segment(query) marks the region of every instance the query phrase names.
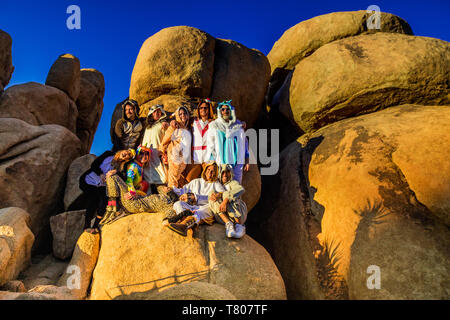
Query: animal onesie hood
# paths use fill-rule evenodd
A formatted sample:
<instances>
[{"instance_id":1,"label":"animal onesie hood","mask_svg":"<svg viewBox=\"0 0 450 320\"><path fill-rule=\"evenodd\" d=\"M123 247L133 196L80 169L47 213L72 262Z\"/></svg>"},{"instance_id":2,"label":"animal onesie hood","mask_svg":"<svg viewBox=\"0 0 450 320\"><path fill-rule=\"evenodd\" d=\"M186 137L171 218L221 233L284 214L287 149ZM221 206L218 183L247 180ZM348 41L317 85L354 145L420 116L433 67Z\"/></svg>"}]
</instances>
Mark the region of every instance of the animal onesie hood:
<instances>
[{"instance_id":1,"label":"animal onesie hood","mask_svg":"<svg viewBox=\"0 0 450 320\"><path fill-rule=\"evenodd\" d=\"M173 191L179 196L186 193L193 193L196 200L196 205L189 205L188 203L181 201L177 201L174 205L174 210L178 213L187 210L194 212L197 222L205 222L211 224L214 219L213 215L209 207L208 196L213 192L217 192L219 193L227 190L217 181L218 169L214 163L205 163L201 178L195 179L193 180L182 188L173 187ZM214 165L215 169L212 180L207 182L205 175L207 168Z\"/></svg>"},{"instance_id":2,"label":"animal onesie hood","mask_svg":"<svg viewBox=\"0 0 450 320\"><path fill-rule=\"evenodd\" d=\"M218 165L225 164L230 164L233 168L235 178L240 184L242 181L242 170L246 160L249 156L248 149L248 145L242 122L236 118L235 110L230 101L219 103L217 110L217 119L210 124L209 127L207 141L207 153L211 160L214 160ZM220 109L223 106L228 106L230 109L230 119L228 122L223 119Z\"/></svg>"},{"instance_id":3,"label":"animal onesie hood","mask_svg":"<svg viewBox=\"0 0 450 320\"><path fill-rule=\"evenodd\" d=\"M151 184L163 184L167 182L166 173L166 169L162 163L157 150L159 148L164 136L163 123L168 121L168 116L164 110L162 105L155 105L150 110L146 120L146 126L143 137L142 144L151 150L151 154L149 164L144 168L143 173L144 180ZM152 115L156 110L161 110L161 116L157 121L153 120Z\"/></svg>"},{"instance_id":4,"label":"animal onesie hood","mask_svg":"<svg viewBox=\"0 0 450 320\"><path fill-rule=\"evenodd\" d=\"M141 139L144 127L139 117L139 107L136 101L132 100L126 100L122 105L122 118L117 121L116 123L114 132L116 136L114 140L115 149L119 150L128 149L136 149ZM133 107L135 114L135 118L132 122L125 114L125 109L127 105L131 105Z\"/></svg>"},{"instance_id":5,"label":"animal onesie hood","mask_svg":"<svg viewBox=\"0 0 450 320\"><path fill-rule=\"evenodd\" d=\"M179 127L175 129L171 125L166 131L164 137L159 148L162 153L167 153L169 166L167 174L168 187L178 187L182 185L182 181L180 181L181 175L186 167L186 164L191 163L191 145L192 137L188 127L189 123L189 112L187 108L183 106L177 108L174 114ZM179 110L184 109L187 114L188 119L184 124L179 117Z\"/></svg>"},{"instance_id":6,"label":"animal onesie hood","mask_svg":"<svg viewBox=\"0 0 450 320\"><path fill-rule=\"evenodd\" d=\"M193 162L197 164L205 163L210 160L207 154L207 133L209 128L209 124L214 120L214 111L212 106L212 102L208 99L203 99L205 100L201 100L197 107L196 112L196 119L193 121L192 126L193 143L192 144L192 152ZM203 121L200 116L199 106L204 103L207 103L209 107L209 116L207 120Z\"/></svg>"},{"instance_id":7,"label":"animal onesie hood","mask_svg":"<svg viewBox=\"0 0 450 320\"><path fill-rule=\"evenodd\" d=\"M222 198L218 201L210 201L210 207L217 221L223 224L224 223L218 215L220 211L219 208L221 203L223 199L228 198L229 200L227 207L227 213L230 218L234 220L233 218L240 218L242 224L244 224L246 220L248 211L247 207L245 203L241 198L241 195L246 191L240 183L234 179L233 172L233 168L229 165L223 164L219 166L219 180L226 190L222 194ZM230 172L230 179L224 183L222 179L222 174L227 171Z\"/></svg>"},{"instance_id":8,"label":"animal onesie hood","mask_svg":"<svg viewBox=\"0 0 450 320\"><path fill-rule=\"evenodd\" d=\"M136 159L128 165L127 172L126 184L128 185L128 190L131 194L135 195L137 193L140 195L146 195L147 190L148 186L148 182L143 179L143 165ZM151 150L145 147L139 146L137 150L137 156L142 152L147 152L151 157Z\"/></svg>"}]
</instances>

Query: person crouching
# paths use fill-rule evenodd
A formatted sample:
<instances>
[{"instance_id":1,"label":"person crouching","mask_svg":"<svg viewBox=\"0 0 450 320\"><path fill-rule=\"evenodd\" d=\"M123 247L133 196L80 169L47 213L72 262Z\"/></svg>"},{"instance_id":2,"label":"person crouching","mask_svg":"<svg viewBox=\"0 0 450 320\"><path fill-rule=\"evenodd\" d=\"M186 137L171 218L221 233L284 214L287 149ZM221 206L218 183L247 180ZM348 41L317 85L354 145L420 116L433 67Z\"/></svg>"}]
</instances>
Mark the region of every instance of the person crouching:
<instances>
[{"instance_id":1,"label":"person crouching","mask_svg":"<svg viewBox=\"0 0 450 320\"><path fill-rule=\"evenodd\" d=\"M246 220L248 211L245 202L239 197L246 191L239 182L233 179L233 169L231 165L222 164L219 168L219 182L225 187L226 191L219 193L212 193L209 197L209 202L210 208L217 222L226 224L226 236L230 238L242 238L246 232L244 224Z\"/></svg>"}]
</instances>

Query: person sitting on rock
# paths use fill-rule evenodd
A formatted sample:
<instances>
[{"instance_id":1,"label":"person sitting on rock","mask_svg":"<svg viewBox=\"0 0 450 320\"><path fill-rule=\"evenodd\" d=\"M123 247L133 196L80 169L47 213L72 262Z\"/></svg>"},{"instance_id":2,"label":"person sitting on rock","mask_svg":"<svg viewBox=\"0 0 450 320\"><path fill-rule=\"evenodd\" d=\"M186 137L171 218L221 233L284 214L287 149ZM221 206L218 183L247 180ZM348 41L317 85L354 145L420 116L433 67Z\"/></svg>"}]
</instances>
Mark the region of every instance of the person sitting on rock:
<instances>
[{"instance_id":1,"label":"person sitting on rock","mask_svg":"<svg viewBox=\"0 0 450 320\"><path fill-rule=\"evenodd\" d=\"M82 174L79 180L79 188L83 191L82 202L86 209L84 230L89 229L93 232L96 232L98 227L99 222L102 218L104 216L107 204L106 189L106 173L111 170L115 170L123 173L123 169L126 163L133 159L134 155L134 150L120 150L115 154L111 151L106 151L101 155L95 159L88 170ZM91 223L95 212L97 212L95 220L91 229ZM71 206L69 210L82 209Z\"/></svg>"},{"instance_id":2,"label":"person sitting on rock","mask_svg":"<svg viewBox=\"0 0 450 320\"><path fill-rule=\"evenodd\" d=\"M192 139L189 127L190 118L188 109L184 106L179 106L175 112L175 121L172 121L166 132L159 148L164 157L167 157L168 161L167 186L172 187L180 187L186 183L182 178L182 174L185 169L187 164L191 162L191 143Z\"/></svg>"},{"instance_id":3,"label":"person sitting on rock","mask_svg":"<svg viewBox=\"0 0 450 320\"><path fill-rule=\"evenodd\" d=\"M116 220L121 217L131 214L146 212L152 213L155 212L162 212L166 217L174 216L175 214L173 207L174 202L170 198L163 194L152 194L144 196L137 194L134 195L129 192L128 186L120 176L118 175L116 170L112 170L106 173L106 193L109 200L105 216L100 222L100 226L108 224Z\"/></svg>"},{"instance_id":4,"label":"person sitting on rock","mask_svg":"<svg viewBox=\"0 0 450 320\"><path fill-rule=\"evenodd\" d=\"M150 160L151 154L151 150L141 145L137 149L135 160L128 165L126 177L126 183L128 186L128 191L133 198L137 194L141 196L146 196L149 186L148 182L143 179L143 170L148 164Z\"/></svg>"},{"instance_id":5,"label":"person sitting on rock","mask_svg":"<svg viewBox=\"0 0 450 320\"><path fill-rule=\"evenodd\" d=\"M242 185L237 181L233 179L233 171L230 165L223 164L219 168L219 180L226 190L221 193L212 193L209 197L209 202L210 208L215 217L216 221L220 223L225 223L226 231L226 237L241 238L246 234L244 224L247 217L247 207L244 201L240 197L245 191Z\"/></svg>"},{"instance_id":6,"label":"person sitting on rock","mask_svg":"<svg viewBox=\"0 0 450 320\"><path fill-rule=\"evenodd\" d=\"M174 188L165 187L164 190L166 193L172 190L179 196L179 200L173 205L176 215L165 219L162 224L167 226L173 231L183 236L187 236L187 231L191 228L202 223L212 224L214 221L214 217L209 207L208 198L208 194L227 191L217 180L218 172L217 164L213 162L209 162L204 164L201 177L193 180L182 188L172 187ZM183 221L176 223L179 220Z\"/></svg>"},{"instance_id":7,"label":"person sitting on rock","mask_svg":"<svg viewBox=\"0 0 450 320\"><path fill-rule=\"evenodd\" d=\"M224 164L228 164L232 166L233 170L234 179L241 183L243 171L249 171L249 161L248 142L245 135L244 124L236 118L235 109L231 104L231 100L219 103L217 110L218 114L216 120L210 123L208 132L207 143L207 155L219 165Z\"/></svg>"},{"instance_id":8,"label":"person sitting on rock","mask_svg":"<svg viewBox=\"0 0 450 320\"><path fill-rule=\"evenodd\" d=\"M142 138L143 130L143 125L139 117L139 107L136 101L131 99L127 99L122 105L122 118L117 121L114 127L113 140L113 150L136 149L139 143Z\"/></svg>"},{"instance_id":9,"label":"person sitting on rock","mask_svg":"<svg viewBox=\"0 0 450 320\"><path fill-rule=\"evenodd\" d=\"M161 185L167 183L166 173L166 169L164 165L161 161L159 147L164 136L164 134L169 125L168 121L168 117L162 105L155 105L150 108L146 121L146 125L142 142L141 144L151 149L149 165L144 168L143 175L144 180L148 182L151 185Z\"/></svg>"}]
</instances>

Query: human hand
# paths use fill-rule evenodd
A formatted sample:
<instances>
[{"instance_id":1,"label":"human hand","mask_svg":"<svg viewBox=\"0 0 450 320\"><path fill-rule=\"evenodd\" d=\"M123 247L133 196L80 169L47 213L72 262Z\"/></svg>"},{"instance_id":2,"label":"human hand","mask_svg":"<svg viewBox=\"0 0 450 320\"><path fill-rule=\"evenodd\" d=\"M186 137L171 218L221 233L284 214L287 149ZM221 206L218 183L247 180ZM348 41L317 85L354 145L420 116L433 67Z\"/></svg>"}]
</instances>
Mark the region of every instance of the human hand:
<instances>
[{"instance_id":1,"label":"human hand","mask_svg":"<svg viewBox=\"0 0 450 320\"><path fill-rule=\"evenodd\" d=\"M245 165L243 169L244 171L248 172L250 168L250 164L248 163L246 164Z\"/></svg>"},{"instance_id":2,"label":"human hand","mask_svg":"<svg viewBox=\"0 0 450 320\"><path fill-rule=\"evenodd\" d=\"M171 126L176 129L177 127L178 129L178 122L177 124L176 120L172 120L170 123L170 127Z\"/></svg>"},{"instance_id":3,"label":"human hand","mask_svg":"<svg viewBox=\"0 0 450 320\"><path fill-rule=\"evenodd\" d=\"M224 199L224 202L223 200L219 207L219 211L225 213L227 210L228 199L226 199L228 198Z\"/></svg>"},{"instance_id":4,"label":"human hand","mask_svg":"<svg viewBox=\"0 0 450 320\"><path fill-rule=\"evenodd\" d=\"M168 126L169 128L169 123L167 122L163 122L162 124L162 128L163 130L167 130Z\"/></svg>"},{"instance_id":5,"label":"human hand","mask_svg":"<svg viewBox=\"0 0 450 320\"><path fill-rule=\"evenodd\" d=\"M111 170L106 173L105 181L106 179L106 178L110 177L118 172L115 170Z\"/></svg>"},{"instance_id":6,"label":"human hand","mask_svg":"<svg viewBox=\"0 0 450 320\"><path fill-rule=\"evenodd\" d=\"M188 198L188 195L186 194L184 194L180 196L179 200L185 202L187 202Z\"/></svg>"},{"instance_id":7,"label":"human hand","mask_svg":"<svg viewBox=\"0 0 450 320\"><path fill-rule=\"evenodd\" d=\"M128 200L134 200L136 198L136 194L130 193L132 192L127 192L124 196L125 199Z\"/></svg>"}]
</instances>

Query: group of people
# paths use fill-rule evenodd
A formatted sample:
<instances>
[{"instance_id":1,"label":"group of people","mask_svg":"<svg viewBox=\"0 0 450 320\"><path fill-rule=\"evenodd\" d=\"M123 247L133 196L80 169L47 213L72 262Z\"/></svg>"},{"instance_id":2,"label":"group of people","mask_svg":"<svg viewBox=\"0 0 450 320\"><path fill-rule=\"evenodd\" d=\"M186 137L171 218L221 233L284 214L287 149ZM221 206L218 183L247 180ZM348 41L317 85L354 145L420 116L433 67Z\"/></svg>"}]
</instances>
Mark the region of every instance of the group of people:
<instances>
[{"instance_id":1,"label":"group of people","mask_svg":"<svg viewBox=\"0 0 450 320\"><path fill-rule=\"evenodd\" d=\"M248 142L245 135L245 123L237 119L235 110L230 101L225 101L218 104L215 113L212 100L203 99L198 103L195 116L191 115L187 106L181 104L170 117L162 105L155 105L151 107L145 120L139 117L140 108L136 100L128 99L122 105L122 117L115 124L113 134L113 149L102 154L80 178L80 189L84 192L86 209L85 228L92 232L98 232L99 225L106 224L123 215L131 213L161 211L166 214L162 224L180 235L186 236L189 230L202 223L211 224L216 221L225 224L226 237L240 238L245 235L245 222L247 215L247 208L241 196L245 190L242 186L243 171L248 171L249 165ZM97 212L93 225L91 224Z\"/></svg>"}]
</instances>

